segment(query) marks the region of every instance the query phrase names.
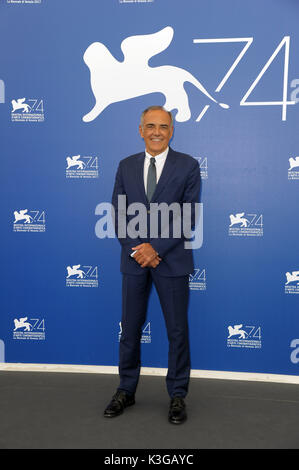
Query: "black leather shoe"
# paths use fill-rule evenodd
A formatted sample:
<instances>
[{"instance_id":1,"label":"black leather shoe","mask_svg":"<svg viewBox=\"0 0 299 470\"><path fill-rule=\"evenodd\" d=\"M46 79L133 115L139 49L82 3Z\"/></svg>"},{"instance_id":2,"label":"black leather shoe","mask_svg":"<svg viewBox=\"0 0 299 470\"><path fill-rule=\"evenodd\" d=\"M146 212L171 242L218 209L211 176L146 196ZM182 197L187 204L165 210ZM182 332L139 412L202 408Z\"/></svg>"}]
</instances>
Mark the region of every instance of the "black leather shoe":
<instances>
[{"instance_id":1,"label":"black leather shoe","mask_svg":"<svg viewBox=\"0 0 299 470\"><path fill-rule=\"evenodd\" d=\"M180 424L184 422L187 418L186 408L185 405L184 400L181 396L176 396L171 399L168 417L169 421L173 424Z\"/></svg>"},{"instance_id":2,"label":"black leather shoe","mask_svg":"<svg viewBox=\"0 0 299 470\"><path fill-rule=\"evenodd\" d=\"M125 391L119 390L118 390L107 407L104 412L104 416L107 417L115 417L121 414L126 407L135 404L135 397L136 396L127 394Z\"/></svg>"}]
</instances>

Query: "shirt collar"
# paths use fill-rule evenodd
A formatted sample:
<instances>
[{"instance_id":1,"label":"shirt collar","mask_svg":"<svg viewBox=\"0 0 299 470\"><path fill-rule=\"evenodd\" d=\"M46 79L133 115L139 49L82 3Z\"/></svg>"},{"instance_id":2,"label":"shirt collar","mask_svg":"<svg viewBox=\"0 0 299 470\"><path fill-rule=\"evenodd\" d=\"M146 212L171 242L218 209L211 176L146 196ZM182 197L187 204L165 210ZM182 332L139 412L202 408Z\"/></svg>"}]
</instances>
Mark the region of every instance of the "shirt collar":
<instances>
[{"instance_id":1,"label":"shirt collar","mask_svg":"<svg viewBox=\"0 0 299 470\"><path fill-rule=\"evenodd\" d=\"M169 150L169 147L167 147L163 152L155 156L155 161L160 161L164 159L162 158L166 158ZM145 154L146 158L150 159L151 158L154 156L150 155L145 149Z\"/></svg>"}]
</instances>

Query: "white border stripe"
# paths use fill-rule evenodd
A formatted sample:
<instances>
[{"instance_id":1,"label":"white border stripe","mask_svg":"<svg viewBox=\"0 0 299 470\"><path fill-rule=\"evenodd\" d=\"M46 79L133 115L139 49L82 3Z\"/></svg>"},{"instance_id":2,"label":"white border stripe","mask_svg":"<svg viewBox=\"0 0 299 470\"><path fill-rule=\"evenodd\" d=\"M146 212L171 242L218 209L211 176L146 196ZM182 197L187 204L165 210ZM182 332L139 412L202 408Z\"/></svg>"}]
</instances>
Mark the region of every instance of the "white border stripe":
<instances>
[{"instance_id":1,"label":"white border stripe","mask_svg":"<svg viewBox=\"0 0 299 470\"><path fill-rule=\"evenodd\" d=\"M17 363L0 363L0 371L8 371L39 372L89 373L106 374L118 374L118 366L104 366L82 365L54 364L39 364ZM295 375L270 374L262 373L252 373L242 372L222 371L200 370L191 370L191 378L219 379L226 380L251 381L285 383L294 384L299 384L299 376ZM166 376L168 370L164 368L155 368L143 367L141 370L141 375L158 376Z\"/></svg>"}]
</instances>

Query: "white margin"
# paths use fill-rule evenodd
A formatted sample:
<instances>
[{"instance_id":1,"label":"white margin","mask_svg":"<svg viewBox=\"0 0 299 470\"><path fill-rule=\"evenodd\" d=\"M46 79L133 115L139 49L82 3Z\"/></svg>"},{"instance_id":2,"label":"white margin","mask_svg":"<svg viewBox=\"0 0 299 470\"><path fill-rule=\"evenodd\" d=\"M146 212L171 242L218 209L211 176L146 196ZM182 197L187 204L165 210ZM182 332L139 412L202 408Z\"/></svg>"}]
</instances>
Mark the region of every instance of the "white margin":
<instances>
[{"instance_id":1,"label":"white margin","mask_svg":"<svg viewBox=\"0 0 299 470\"><path fill-rule=\"evenodd\" d=\"M40 364L18 363L0 363L0 371L44 372L85 373L110 374L118 374L118 366L112 366L81 365L65 364ZM271 382L294 384L299 384L299 376L295 375L274 374L260 373L235 372L229 371L197 370L191 370L191 378L216 379L246 381ZM141 367L141 375L166 376L167 372L167 368L157 368Z\"/></svg>"}]
</instances>

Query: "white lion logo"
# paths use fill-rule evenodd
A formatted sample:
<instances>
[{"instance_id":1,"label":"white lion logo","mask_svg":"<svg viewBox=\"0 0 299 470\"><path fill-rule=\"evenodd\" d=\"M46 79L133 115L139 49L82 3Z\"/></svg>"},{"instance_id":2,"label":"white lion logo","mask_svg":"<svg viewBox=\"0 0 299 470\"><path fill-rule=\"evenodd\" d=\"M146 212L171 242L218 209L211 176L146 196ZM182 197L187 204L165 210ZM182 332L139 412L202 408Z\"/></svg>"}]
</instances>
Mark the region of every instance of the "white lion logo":
<instances>
[{"instance_id":1,"label":"white lion logo","mask_svg":"<svg viewBox=\"0 0 299 470\"><path fill-rule=\"evenodd\" d=\"M199 89L205 96L223 108L230 108L227 104L217 102L197 79L186 70L173 66L164 66L152 67L147 63L153 56L163 51L168 47L172 40L174 32L172 27L169 26L153 34L132 36L122 40L121 47L124 57L123 62L116 60L104 44L97 42L92 43L84 53L84 60L90 71L91 79L91 86L96 102L92 110L83 117L83 121L89 122L98 117L103 110L111 104L117 102L152 93L162 92L166 99L164 106L167 110L177 109L176 120L180 122L187 121L191 116L187 94L184 89L184 83L189 82Z\"/></svg>"},{"instance_id":2,"label":"white lion logo","mask_svg":"<svg viewBox=\"0 0 299 470\"><path fill-rule=\"evenodd\" d=\"M68 273L67 278L71 277L72 276L76 275L78 279L79 278L81 279L84 277L85 273L84 271L79 269L81 267L80 263L79 265L73 265L72 267L68 266L67 265L67 269L66 267Z\"/></svg>"},{"instance_id":3,"label":"white lion logo","mask_svg":"<svg viewBox=\"0 0 299 470\"><path fill-rule=\"evenodd\" d=\"M81 159L80 161L80 155L78 155L76 156L68 157L66 158L67 164L68 165L67 168L68 169L73 166L78 166L78 169L83 169L85 164Z\"/></svg>"},{"instance_id":4,"label":"white lion logo","mask_svg":"<svg viewBox=\"0 0 299 470\"><path fill-rule=\"evenodd\" d=\"M287 282L285 283L286 285L290 283L290 282L294 282L299 281L299 271L293 271L292 273L288 272L286 274ZM299 282L298 283L299 285Z\"/></svg>"},{"instance_id":5,"label":"white lion logo","mask_svg":"<svg viewBox=\"0 0 299 470\"><path fill-rule=\"evenodd\" d=\"M289 170L292 170L292 168L297 167L299 166L299 156L298 156L294 158L290 157L292 158L289 158L289 162L290 166Z\"/></svg>"},{"instance_id":6,"label":"white lion logo","mask_svg":"<svg viewBox=\"0 0 299 470\"><path fill-rule=\"evenodd\" d=\"M247 226L249 223L248 219L244 218L245 213L244 212L242 213L238 213L235 215L232 214L228 217L230 217L230 227L236 224L241 224L241 227L247 227Z\"/></svg>"},{"instance_id":7,"label":"white lion logo","mask_svg":"<svg viewBox=\"0 0 299 470\"><path fill-rule=\"evenodd\" d=\"M25 224L28 223L32 223L30 222L34 220L33 219L28 213L27 215L28 209L23 209L25 210L21 210L18 212L19 211L14 211L14 216L15 218L14 223L16 223L21 220L25 219Z\"/></svg>"},{"instance_id":8,"label":"white lion logo","mask_svg":"<svg viewBox=\"0 0 299 470\"><path fill-rule=\"evenodd\" d=\"M28 317L24 317L19 319L14 319L14 322L15 326L14 331L20 328L25 328L24 332L25 331L30 331L30 328L32 328L32 325L28 322L27 321Z\"/></svg>"},{"instance_id":9,"label":"white lion logo","mask_svg":"<svg viewBox=\"0 0 299 470\"><path fill-rule=\"evenodd\" d=\"M30 107L27 103L25 103L26 98L21 98L17 100L13 100L11 101L12 107L12 112L16 112L14 111L19 110L23 109L23 111L21 112L29 113Z\"/></svg>"},{"instance_id":10,"label":"white lion logo","mask_svg":"<svg viewBox=\"0 0 299 470\"><path fill-rule=\"evenodd\" d=\"M245 339L247 334L245 330L241 330L240 327L241 329L243 325L241 324L239 325L234 325L234 327L230 326L228 328L229 334L228 338L230 338L232 336L239 335L239 339Z\"/></svg>"}]
</instances>

